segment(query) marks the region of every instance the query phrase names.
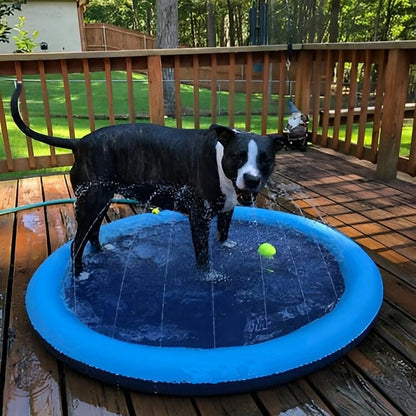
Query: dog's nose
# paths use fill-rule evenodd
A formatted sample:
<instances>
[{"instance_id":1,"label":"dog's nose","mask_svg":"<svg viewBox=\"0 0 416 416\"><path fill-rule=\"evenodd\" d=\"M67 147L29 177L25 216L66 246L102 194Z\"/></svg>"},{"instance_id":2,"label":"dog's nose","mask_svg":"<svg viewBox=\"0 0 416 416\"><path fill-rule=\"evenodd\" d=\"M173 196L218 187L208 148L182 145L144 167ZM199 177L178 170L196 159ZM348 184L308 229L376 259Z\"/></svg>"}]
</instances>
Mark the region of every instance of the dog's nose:
<instances>
[{"instance_id":1,"label":"dog's nose","mask_svg":"<svg viewBox=\"0 0 416 416\"><path fill-rule=\"evenodd\" d=\"M244 176L244 181L246 188L251 189L255 189L259 186L261 179L261 177L259 176L252 175L248 173L245 173Z\"/></svg>"}]
</instances>

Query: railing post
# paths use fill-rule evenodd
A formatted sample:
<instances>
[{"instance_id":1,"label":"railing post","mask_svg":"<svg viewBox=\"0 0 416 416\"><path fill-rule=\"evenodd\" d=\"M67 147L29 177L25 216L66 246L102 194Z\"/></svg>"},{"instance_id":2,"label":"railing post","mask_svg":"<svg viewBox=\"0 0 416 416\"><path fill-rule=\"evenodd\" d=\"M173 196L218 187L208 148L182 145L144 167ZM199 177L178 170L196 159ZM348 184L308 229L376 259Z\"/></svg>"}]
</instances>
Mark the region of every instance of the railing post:
<instances>
[{"instance_id":1,"label":"railing post","mask_svg":"<svg viewBox=\"0 0 416 416\"><path fill-rule=\"evenodd\" d=\"M149 100L149 114L150 122L157 124L164 125L164 108L163 85L162 67L161 60L161 56L148 56L147 60L148 70L148 78Z\"/></svg>"},{"instance_id":2,"label":"railing post","mask_svg":"<svg viewBox=\"0 0 416 416\"><path fill-rule=\"evenodd\" d=\"M385 75L385 92L383 112L382 117L381 132L377 162L376 177L383 180L388 180L395 179L397 174L401 137L404 115L408 82L409 66L408 56L405 50L393 49L389 51Z\"/></svg>"}]
</instances>

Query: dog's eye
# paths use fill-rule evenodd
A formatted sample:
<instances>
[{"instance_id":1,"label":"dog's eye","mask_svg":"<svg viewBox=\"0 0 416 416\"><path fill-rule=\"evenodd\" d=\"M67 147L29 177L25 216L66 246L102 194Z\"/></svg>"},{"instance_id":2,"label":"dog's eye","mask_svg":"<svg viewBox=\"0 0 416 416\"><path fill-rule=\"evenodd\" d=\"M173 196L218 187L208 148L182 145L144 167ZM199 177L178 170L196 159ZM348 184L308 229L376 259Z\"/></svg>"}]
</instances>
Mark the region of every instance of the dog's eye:
<instances>
[{"instance_id":1,"label":"dog's eye","mask_svg":"<svg viewBox=\"0 0 416 416\"><path fill-rule=\"evenodd\" d=\"M259 158L259 162L263 165L268 165L273 164L275 158L271 157L265 153L260 153Z\"/></svg>"},{"instance_id":2,"label":"dog's eye","mask_svg":"<svg viewBox=\"0 0 416 416\"><path fill-rule=\"evenodd\" d=\"M242 152L234 154L233 155L232 157L234 161L239 163L245 161L247 158L247 153L245 152Z\"/></svg>"}]
</instances>

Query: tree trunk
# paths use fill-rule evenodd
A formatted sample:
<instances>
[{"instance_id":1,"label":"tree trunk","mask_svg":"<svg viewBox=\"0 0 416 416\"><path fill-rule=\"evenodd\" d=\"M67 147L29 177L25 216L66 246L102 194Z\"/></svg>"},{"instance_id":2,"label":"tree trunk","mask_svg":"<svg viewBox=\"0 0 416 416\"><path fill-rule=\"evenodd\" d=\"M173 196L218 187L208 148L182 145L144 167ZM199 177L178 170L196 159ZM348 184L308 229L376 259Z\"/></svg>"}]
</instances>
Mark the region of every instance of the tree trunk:
<instances>
[{"instance_id":1,"label":"tree trunk","mask_svg":"<svg viewBox=\"0 0 416 416\"><path fill-rule=\"evenodd\" d=\"M230 0L227 0L228 9L229 23L229 39L230 45L228 46L235 46L235 37L234 18L234 13L233 6Z\"/></svg>"},{"instance_id":2,"label":"tree trunk","mask_svg":"<svg viewBox=\"0 0 416 416\"><path fill-rule=\"evenodd\" d=\"M319 3L317 17L317 40L315 40L319 43L323 42L324 35L325 31L324 10L324 0L319 0Z\"/></svg>"},{"instance_id":3,"label":"tree trunk","mask_svg":"<svg viewBox=\"0 0 416 416\"><path fill-rule=\"evenodd\" d=\"M157 18L156 31L156 47L161 49L168 48L178 48L178 0L157 0L156 3ZM166 69L163 70L163 83L164 107L165 115L171 116L175 114L175 97L174 74L173 69Z\"/></svg>"},{"instance_id":4,"label":"tree trunk","mask_svg":"<svg viewBox=\"0 0 416 416\"><path fill-rule=\"evenodd\" d=\"M147 34L152 35L154 35L154 29L152 29L153 16L153 12L151 6L147 6L146 13L146 28Z\"/></svg>"},{"instance_id":5,"label":"tree trunk","mask_svg":"<svg viewBox=\"0 0 416 416\"><path fill-rule=\"evenodd\" d=\"M391 21L392 19L395 2L394 0L388 0L387 2L387 6L385 12L386 17L385 20L383 29L381 33L380 41L386 41L388 38L388 34L390 30Z\"/></svg>"},{"instance_id":6,"label":"tree trunk","mask_svg":"<svg viewBox=\"0 0 416 416\"><path fill-rule=\"evenodd\" d=\"M340 10L340 0L332 0L331 5L331 11L329 29L329 42L331 42L336 43L338 39L339 21L338 22Z\"/></svg>"},{"instance_id":7,"label":"tree trunk","mask_svg":"<svg viewBox=\"0 0 416 416\"><path fill-rule=\"evenodd\" d=\"M215 47L216 45L216 40L215 15L214 8L212 2L209 0L207 0L207 46L210 47Z\"/></svg>"},{"instance_id":8,"label":"tree trunk","mask_svg":"<svg viewBox=\"0 0 416 416\"><path fill-rule=\"evenodd\" d=\"M310 3L309 17L308 30L308 42L312 44L315 40L316 30L316 15L315 11L317 6L316 5L316 0L312 0Z\"/></svg>"},{"instance_id":9,"label":"tree trunk","mask_svg":"<svg viewBox=\"0 0 416 416\"><path fill-rule=\"evenodd\" d=\"M132 0L132 29L137 31L139 28L139 26L137 16L138 4L138 0Z\"/></svg>"}]
</instances>

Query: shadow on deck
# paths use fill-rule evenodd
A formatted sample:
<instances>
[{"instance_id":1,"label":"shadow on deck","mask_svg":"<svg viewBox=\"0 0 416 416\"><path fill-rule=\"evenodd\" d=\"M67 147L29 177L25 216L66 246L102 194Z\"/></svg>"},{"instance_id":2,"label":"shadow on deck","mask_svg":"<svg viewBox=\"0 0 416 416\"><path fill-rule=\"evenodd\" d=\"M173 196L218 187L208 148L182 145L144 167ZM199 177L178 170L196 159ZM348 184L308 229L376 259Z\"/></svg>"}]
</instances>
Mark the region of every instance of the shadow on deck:
<instances>
[{"instance_id":1,"label":"shadow on deck","mask_svg":"<svg viewBox=\"0 0 416 416\"><path fill-rule=\"evenodd\" d=\"M72 203L39 207L0 216L0 319L2 332L1 381L3 392L3 416L34 415L145 415L237 415L413 415L416 408L415 366L416 266L416 185L399 179L388 183L375 180L371 167L311 148L307 153L284 152L278 155L276 168L270 188L259 197L258 204L272 209L289 211L323 221L357 241L377 263L384 281L385 299L376 324L366 339L343 358L322 370L288 384L250 394L216 397L180 397L152 396L116 388L78 374L48 354L31 328L26 315L24 301L26 286L33 273L46 257L73 236L75 228ZM72 193L67 176L46 176L0 182L0 209L71 197ZM133 206L113 204L105 220L110 221L136 213Z\"/></svg>"}]
</instances>

